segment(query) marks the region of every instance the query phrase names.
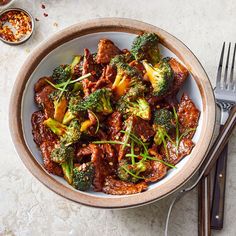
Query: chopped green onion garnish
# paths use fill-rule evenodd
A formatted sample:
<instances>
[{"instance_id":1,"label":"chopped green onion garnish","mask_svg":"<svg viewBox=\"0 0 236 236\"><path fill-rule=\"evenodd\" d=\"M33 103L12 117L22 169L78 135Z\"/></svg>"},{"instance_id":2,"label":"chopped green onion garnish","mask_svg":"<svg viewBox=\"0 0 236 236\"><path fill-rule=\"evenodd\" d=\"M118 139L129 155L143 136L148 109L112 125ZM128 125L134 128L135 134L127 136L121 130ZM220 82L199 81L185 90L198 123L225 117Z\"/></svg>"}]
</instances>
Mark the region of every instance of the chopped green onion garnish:
<instances>
[{"instance_id":1,"label":"chopped green onion garnish","mask_svg":"<svg viewBox=\"0 0 236 236\"><path fill-rule=\"evenodd\" d=\"M169 163L159 159L143 154L141 154L139 155L145 158L146 156L146 159L153 160L153 161L157 161L164 164L165 165L170 167L171 168L175 168L177 167Z\"/></svg>"},{"instance_id":2,"label":"chopped green onion garnish","mask_svg":"<svg viewBox=\"0 0 236 236\"><path fill-rule=\"evenodd\" d=\"M145 143L142 142L137 136L130 132L129 134L131 139L138 144L142 146L143 146L145 152L148 153L147 147L146 147ZM127 131L122 130L119 132L126 134L127 134Z\"/></svg>"},{"instance_id":3,"label":"chopped green onion garnish","mask_svg":"<svg viewBox=\"0 0 236 236\"><path fill-rule=\"evenodd\" d=\"M50 81L46 79L46 82L50 84L50 85L59 90L61 90L66 91L61 87L64 87L66 85L72 84L83 80L84 79L92 75L90 74L92 73L87 73L89 74L86 74L80 77L75 80L71 80L71 78L70 78L65 82L59 84L55 84ZM69 82L68 84L68 80L70 80Z\"/></svg>"},{"instance_id":4,"label":"chopped green onion garnish","mask_svg":"<svg viewBox=\"0 0 236 236\"><path fill-rule=\"evenodd\" d=\"M66 90L66 88L68 85L71 79L71 76L66 82L64 85L64 86L61 91L59 96L58 100L59 102L63 94Z\"/></svg>"},{"instance_id":5,"label":"chopped green onion garnish","mask_svg":"<svg viewBox=\"0 0 236 236\"><path fill-rule=\"evenodd\" d=\"M122 168L129 174L138 179L145 179L145 178L134 174L126 168L123 166L120 167Z\"/></svg>"},{"instance_id":6,"label":"chopped green onion garnish","mask_svg":"<svg viewBox=\"0 0 236 236\"><path fill-rule=\"evenodd\" d=\"M179 141L176 145L177 148L179 148L179 145L183 137L187 135L189 133L196 130L196 128L191 128L187 130L182 134L181 135L179 138Z\"/></svg>"},{"instance_id":7,"label":"chopped green onion garnish","mask_svg":"<svg viewBox=\"0 0 236 236\"><path fill-rule=\"evenodd\" d=\"M122 151L124 149L129 140L132 127L132 123L134 122L130 121L131 123L128 128L128 131L125 131L127 136L126 137L124 141L124 145L122 147Z\"/></svg>"},{"instance_id":8,"label":"chopped green onion garnish","mask_svg":"<svg viewBox=\"0 0 236 236\"><path fill-rule=\"evenodd\" d=\"M131 140L131 161L133 166L135 163L134 150L134 142L135 141Z\"/></svg>"},{"instance_id":9,"label":"chopped green onion garnish","mask_svg":"<svg viewBox=\"0 0 236 236\"><path fill-rule=\"evenodd\" d=\"M111 144L115 144L124 145L124 142L116 141L109 141L103 140L105 141L94 141L91 143L98 144L107 144L105 143ZM125 145L130 147L130 144L127 144Z\"/></svg>"},{"instance_id":10,"label":"chopped green onion garnish","mask_svg":"<svg viewBox=\"0 0 236 236\"><path fill-rule=\"evenodd\" d=\"M160 162L166 165L167 166L172 167L170 168L175 168L177 167L169 163L162 160L158 159L154 157L152 157L148 155L141 153L139 154L141 155L138 155L126 154L126 157L130 157L132 156L138 158L140 156L141 156L144 158L141 160L146 159L147 159Z\"/></svg>"},{"instance_id":11,"label":"chopped green onion garnish","mask_svg":"<svg viewBox=\"0 0 236 236\"><path fill-rule=\"evenodd\" d=\"M61 88L57 87L57 85L53 84L53 83L46 79L46 82L52 86L53 87L59 90L64 90Z\"/></svg>"},{"instance_id":12,"label":"chopped green onion garnish","mask_svg":"<svg viewBox=\"0 0 236 236\"><path fill-rule=\"evenodd\" d=\"M92 75L90 74L92 73L87 73L89 74L86 74L80 77L75 80L71 80L69 84L71 84L81 81L86 78ZM68 81L61 83L56 86L61 87L64 85L66 85L64 84Z\"/></svg>"},{"instance_id":13,"label":"chopped green onion garnish","mask_svg":"<svg viewBox=\"0 0 236 236\"><path fill-rule=\"evenodd\" d=\"M97 126L96 129L95 134L98 132L100 123L98 118L94 112L90 110L88 111L91 112L94 116L97 122Z\"/></svg>"}]
</instances>

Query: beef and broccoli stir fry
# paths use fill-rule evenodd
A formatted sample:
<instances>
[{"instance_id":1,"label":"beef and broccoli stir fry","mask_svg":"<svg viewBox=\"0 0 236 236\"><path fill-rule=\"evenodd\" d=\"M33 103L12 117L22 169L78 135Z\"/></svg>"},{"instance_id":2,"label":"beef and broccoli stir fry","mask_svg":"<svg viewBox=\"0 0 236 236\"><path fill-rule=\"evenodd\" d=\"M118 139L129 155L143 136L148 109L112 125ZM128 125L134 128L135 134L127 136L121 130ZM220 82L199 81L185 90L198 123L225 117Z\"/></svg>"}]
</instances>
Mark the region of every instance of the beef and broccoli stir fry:
<instances>
[{"instance_id":1,"label":"beef and broccoli stir fry","mask_svg":"<svg viewBox=\"0 0 236 236\"><path fill-rule=\"evenodd\" d=\"M188 76L188 70L174 58L162 58L158 47L159 39L155 33L145 33L135 38L130 50L125 49L121 50L110 39L101 39L98 44L98 49L96 53L92 53L86 48L83 55L76 55L70 64L60 65L54 69L51 76L40 78L35 85L35 101L39 108L32 116L33 137L42 154L45 169L50 173L64 177L67 182L75 188L82 191L91 189L109 194L119 195L139 193L147 189L149 183L156 182L165 177L168 171L172 168L183 158L190 153L194 146L192 139L197 126L200 113L187 94L182 94L181 101L177 100L176 95Z\"/></svg>"}]
</instances>

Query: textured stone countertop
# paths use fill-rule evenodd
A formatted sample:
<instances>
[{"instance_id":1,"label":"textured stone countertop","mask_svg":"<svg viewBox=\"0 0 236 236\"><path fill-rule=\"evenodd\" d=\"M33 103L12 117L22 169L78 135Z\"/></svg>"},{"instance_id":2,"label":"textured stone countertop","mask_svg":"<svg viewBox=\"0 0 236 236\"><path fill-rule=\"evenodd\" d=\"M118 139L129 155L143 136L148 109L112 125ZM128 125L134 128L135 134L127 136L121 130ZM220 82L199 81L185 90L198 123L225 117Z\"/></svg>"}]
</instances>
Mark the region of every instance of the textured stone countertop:
<instances>
[{"instance_id":1,"label":"textured stone countertop","mask_svg":"<svg viewBox=\"0 0 236 236\"><path fill-rule=\"evenodd\" d=\"M56 32L72 24L89 19L103 17L123 17L136 19L156 25L171 33L181 40L191 49L201 62L209 76L213 85L215 84L216 70L221 47L223 41L236 42L236 0L225 1L221 0L196 0L192 1L184 0L173 1L157 0L138 0L134 1L122 0L117 1L113 0L62 0L58 1L52 0L45 1L46 10L41 9L41 0L16 0L14 6L24 7L40 20L36 22L36 32L28 42L20 46L10 46L0 42L0 146L1 153L0 162L0 235L30 235L55 235L59 236L70 235L83 235L90 236L97 235L110 236L123 235L136 236L163 235L166 215L168 206L173 196L171 196L153 204L133 209L121 210L103 210L90 208L79 205L64 199L48 189L35 179L25 167L14 150L11 140L8 127L8 105L12 87L18 71L29 54L39 43ZM197 191L195 190L185 196L176 204L171 220L170 235L197 235ZM229 155L224 229L219 232L214 232L213 235L236 235L236 147L236 132L234 132L229 145ZM45 11L49 17L42 16Z\"/></svg>"}]
</instances>

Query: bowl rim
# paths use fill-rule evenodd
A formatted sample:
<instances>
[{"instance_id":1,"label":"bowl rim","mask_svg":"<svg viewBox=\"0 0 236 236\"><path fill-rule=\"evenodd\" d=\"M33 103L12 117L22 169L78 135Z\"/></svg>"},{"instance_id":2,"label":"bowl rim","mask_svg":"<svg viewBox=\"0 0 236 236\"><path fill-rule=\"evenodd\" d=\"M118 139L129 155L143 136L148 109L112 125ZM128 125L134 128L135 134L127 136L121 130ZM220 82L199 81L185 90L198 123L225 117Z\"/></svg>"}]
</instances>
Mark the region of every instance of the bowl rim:
<instances>
[{"instance_id":1,"label":"bowl rim","mask_svg":"<svg viewBox=\"0 0 236 236\"><path fill-rule=\"evenodd\" d=\"M56 193L70 200L87 206L112 209L117 208L125 208L138 206L150 203L165 197L178 189L186 183L196 172L204 160L204 156L210 145L213 136L216 118L216 110L214 94L210 81L204 69L196 57L185 44L172 35L161 29L155 26L132 19L110 17L112 18L105 18L95 19L76 24L60 31L40 44L29 56L21 68L15 81L10 100L9 109L9 126L12 139L14 145L17 153L30 172L43 184ZM66 186L55 179L40 165L31 153L26 144L23 134L21 116L21 103L25 86L28 80L41 60L53 50L65 43L81 36L93 33L102 32L124 32L138 34L145 32L154 32L159 35L161 43L175 54L187 67L196 82L201 94L203 106L202 116L203 116L202 128L199 140L196 144L195 148L192 150L191 157L186 164L189 168L183 169L177 173L164 184L139 194L129 195L125 195L121 197L113 198L106 198L95 195L89 195L83 192L76 191Z\"/></svg>"}]
</instances>

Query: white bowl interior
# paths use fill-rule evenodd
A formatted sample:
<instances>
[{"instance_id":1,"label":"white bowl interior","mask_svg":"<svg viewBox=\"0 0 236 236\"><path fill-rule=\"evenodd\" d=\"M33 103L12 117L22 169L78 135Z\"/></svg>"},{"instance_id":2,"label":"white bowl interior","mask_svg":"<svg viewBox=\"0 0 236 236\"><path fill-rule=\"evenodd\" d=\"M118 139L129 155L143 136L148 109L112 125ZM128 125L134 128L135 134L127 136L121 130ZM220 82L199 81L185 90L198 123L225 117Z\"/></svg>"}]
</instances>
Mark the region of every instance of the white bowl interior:
<instances>
[{"instance_id":1,"label":"white bowl interior","mask_svg":"<svg viewBox=\"0 0 236 236\"><path fill-rule=\"evenodd\" d=\"M74 55L83 54L84 48L88 48L91 52L95 52L97 49L97 45L100 38L107 38L111 40L121 49L125 48L130 49L132 42L136 35L130 33L118 32L102 32L98 33L95 33L83 36L70 41L62 45L49 53L39 64L28 80L22 98L22 111L21 116L24 135L25 140L28 147L35 159L41 164L43 163L41 154L35 143L34 143L32 134L31 117L32 113L38 109L34 101L34 85L40 77L51 75L54 68L59 65L62 64L70 63ZM197 85L191 74L179 92L178 97L179 99L184 92L186 92L194 102L198 109L202 112L202 99ZM177 168L170 170L165 178L156 183L150 184L149 189L158 188L158 186L162 185L180 171L184 168L187 168L186 163L191 158L191 154L190 154L177 164ZM198 141L200 136L202 124L202 116L200 116L199 124L193 139L194 143ZM180 61L170 50L161 45L160 44L160 49L163 56L175 57ZM84 194L94 195L102 197L122 198L124 196L114 196L91 191ZM53 175L52 175L55 179L68 187L73 189L63 178Z\"/></svg>"}]
</instances>

